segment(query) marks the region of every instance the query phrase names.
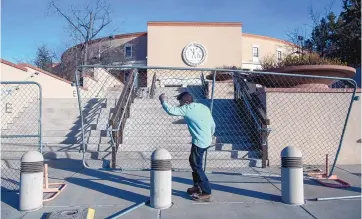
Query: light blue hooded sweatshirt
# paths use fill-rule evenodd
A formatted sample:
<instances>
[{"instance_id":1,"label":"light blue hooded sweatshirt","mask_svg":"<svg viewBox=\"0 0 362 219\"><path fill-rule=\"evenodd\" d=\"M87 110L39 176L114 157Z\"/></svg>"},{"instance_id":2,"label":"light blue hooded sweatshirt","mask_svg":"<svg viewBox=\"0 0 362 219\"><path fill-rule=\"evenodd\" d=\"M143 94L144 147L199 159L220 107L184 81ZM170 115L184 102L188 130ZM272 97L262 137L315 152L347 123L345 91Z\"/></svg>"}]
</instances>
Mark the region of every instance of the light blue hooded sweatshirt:
<instances>
[{"instance_id":1,"label":"light blue hooded sweatshirt","mask_svg":"<svg viewBox=\"0 0 362 219\"><path fill-rule=\"evenodd\" d=\"M163 109L170 115L175 116L183 116L187 124L189 130L192 137L192 143L197 146L201 148L206 148L210 146L212 142L212 138L215 132L215 123L209 108L203 104L197 103L186 104L182 106L173 107L164 102L162 104Z\"/></svg>"}]
</instances>

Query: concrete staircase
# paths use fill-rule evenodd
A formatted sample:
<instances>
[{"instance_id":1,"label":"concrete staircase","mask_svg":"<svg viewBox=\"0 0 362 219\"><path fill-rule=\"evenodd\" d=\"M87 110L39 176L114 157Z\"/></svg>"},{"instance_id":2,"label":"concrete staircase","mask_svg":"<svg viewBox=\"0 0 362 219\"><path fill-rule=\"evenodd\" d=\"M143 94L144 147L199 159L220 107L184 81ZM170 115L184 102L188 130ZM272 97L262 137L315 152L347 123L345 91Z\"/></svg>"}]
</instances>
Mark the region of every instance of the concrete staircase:
<instances>
[{"instance_id":1,"label":"concrete staircase","mask_svg":"<svg viewBox=\"0 0 362 219\"><path fill-rule=\"evenodd\" d=\"M82 139L81 130L81 123L77 99L43 99L43 120L42 124L43 134L43 153L45 162L60 168L79 168L83 155L80 151ZM106 98L100 99L82 99L83 112L85 128L85 139L87 151L85 155L85 159L88 165L95 168L108 167L111 156L110 139L109 135L106 131L109 118L117 100L122 91L122 87L112 87L107 90ZM39 146L39 138L4 138L0 140L2 145L1 152L1 169L19 169L21 156L26 152L30 150L38 150ZM38 127L35 122L38 118L38 114L34 113L29 113L40 108L36 105L31 105L25 109L9 124L6 129L2 129L2 135L33 135L38 133Z\"/></svg>"},{"instance_id":2,"label":"concrete staircase","mask_svg":"<svg viewBox=\"0 0 362 219\"><path fill-rule=\"evenodd\" d=\"M189 90L197 101L209 106L211 101L203 98L201 87L195 86L190 89L186 88L166 87L156 89L155 99L144 98L135 100L131 107L131 114L125 125L123 143L119 147L117 158L117 166L126 169L146 169L150 168L150 157L153 151L158 148L165 148L171 152L173 159L172 164L174 169L189 169L189 158L191 146L191 137L182 117L173 117L164 112L159 102L158 97L161 93L165 93L168 98L168 102L173 105L178 105L175 96L185 90ZM259 152L252 142L251 135L246 124L242 124L242 118L233 100L222 99L214 101L214 109L213 114L216 125L216 139L213 147L209 148L207 159L207 168L231 168L254 167L261 167L261 161Z\"/></svg>"}]
</instances>

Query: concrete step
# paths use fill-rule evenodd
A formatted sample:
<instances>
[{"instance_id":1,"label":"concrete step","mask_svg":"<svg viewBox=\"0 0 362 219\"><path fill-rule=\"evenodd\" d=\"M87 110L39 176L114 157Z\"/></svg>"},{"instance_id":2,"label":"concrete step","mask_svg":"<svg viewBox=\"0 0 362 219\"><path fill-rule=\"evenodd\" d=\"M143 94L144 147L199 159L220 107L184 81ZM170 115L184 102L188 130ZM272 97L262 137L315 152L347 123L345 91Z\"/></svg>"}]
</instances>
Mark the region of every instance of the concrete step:
<instances>
[{"instance_id":1,"label":"concrete step","mask_svg":"<svg viewBox=\"0 0 362 219\"><path fill-rule=\"evenodd\" d=\"M69 130L80 129L81 127L81 121L80 119L76 120L70 119L69 120L65 119L58 119L60 120L52 121L44 121L42 122L42 126L43 130ZM19 131L23 130L25 131L29 129L33 130L35 127L39 127L37 122L33 122L21 121L23 122L10 123L8 127L6 128L9 130L19 130ZM84 120L84 124L87 128L92 127L92 129L96 129L97 126L107 126L109 122L108 120L103 119L99 119L93 118L95 119L86 119Z\"/></svg>"},{"instance_id":2,"label":"concrete step","mask_svg":"<svg viewBox=\"0 0 362 219\"><path fill-rule=\"evenodd\" d=\"M64 159L45 159L44 162L45 163L50 167L58 169L70 169L68 170L76 169L78 170L84 168L81 159L72 159L66 158ZM19 174L20 177L20 160L18 159L7 159L5 160L1 160L1 169L6 169L6 171L10 171L8 170L11 169L15 171L14 174ZM85 159L86 163L92 168L109 168L110 165L108 160L91 159Z\"/></svg>"},{"instance_id":3,"label":"concrete step","mask_svg":"<svg viewBox=\"0 0 362 219\"><path fill-rule=\"evenodd\" d=\"M76 144L81 142L82 141L81 137L52 137L46 136L44 137L43 138L43 143L58 144ZM34 139L24 138L19 138L15 139L11 138L3 138L2 140L1 138L1 143L16 143L14 142L21 143L37 143L39 139L35 138ZM111 139L110 137L89 137L85 139L87 144L105 144L110 143Z\"/></svg>"},{"instance_id":4,"label":"concrete step","mask_svg":"<svg viewBox=\"0 0 362 219\"><path fill-rule=\"evenodd\" d=\"M79 109L65 110L56 110L52 111L52 109L50 109L46 112L42 113L43 117L44 118L51 119L70 118L76 118L80 117L80 113ZM86 117L93 117L102 113L106 113L109 114L111 110L109 109L111 108L101 108L103 109L98 108L96 109L94 108L86 110L82 110L83 116ZM18 115L17 118L21 118L25 117L28 119L38 119L40 115L34 113L30 114L26 112L23 113Z\"/></svg>"},{"instance_id":5,"label":"concrete step","mask_svg":"<svg viewBox=\"0 0 362 219\"><path fill-rule=\"evenodd\" d=\"M81 129L77 130L43 130L42 135L44 137L81 137L82 133ZM19 134L24 135L33 135L38 133L37 127L34 127L34 129L20 130L22 129L14 130L2 130L2 135L15 135ZM105 137L109 136L109 132L105 131L95 130L85 130L84 133L86 137Z\"/></svg>"},{"instance_id":6,"label":"concrete step","mask_svg":"<svg viewBox=\"0 0 362 219\"><path fill-rule=\"evenodd\" d=\"M141 137L137 138L124 136L123 143L126 144L168 144L175 143L179 144L180 143L191 144L191 137L189 136L182 136L178 137L178 136L173 137L165 136L157 136Z\"/></svg>"},{"instance_id":7,"label":"concrete step","mask_svg":"<svg viewBox=\"0 0 362 219\"><path fill-rule=\"evenodd\" d=\"M138 130L133 130L125 129L124 136L127 137L131 138L131 137L135 138L146 137L160 137L165 136L165 130L160 130L155 127L154 128ZM188 136L186 137L190 136L190 133L186 125L183 128L175 130L168 130L167 132L167 136L169 137Z\"/></svg>"},{"instance_id":8,"label":"concrete step","mask_svg":"<svg viewBox=\"0 0 362 219\"><path fill-rule=\"evenodd\" d=\"M207 159L207 165L206 163L207 168L211 168L224 169L232 168L255 167L262 167L262 163L261 159ZM118 157L117 163L117 167L125 169L135 170L140 169L151 169L151 161L148 159L142 159L144 160L136 159L137 160L127 159L122 157ZM191 170L190 165L188 159L174 159L170 162L172 163L172 168L175 169Z\"/></svg>"},{"instance_id":9,"label":"concrete step","mask_svg":"<svg viewBox=\"0 0 362 219\"><path fill-rule=\"evenodd\" d=\"M145 143L143 144L122 144L120 145L118 150L121 151L153 151L159 148L164 148L170 151L190 151L191 149L191 144L185 143L173 143L167 144L161 143L155 144ZM217 150L221 151L219 150L233 151L237 150L244 151L259 151L259 147L256 146L251 143L237 144L213 143L209 148L208 151Z\"/></svg>"},{"instance_id":10,"label":"concrete step","mask_svg":"<svg viewBox=\"0 0 362 219\"><path fill-rule=\"evenodd\" d=\"M256 152L252 151L241 151L233 150L227 151L209 150L207 154L209 160L210 159L222 159L253 158L258 158ZM151 155L152 155L153 151L125 151L121 150L123 151L118 151L118 155L120 155L124 158L132 160L141 159L150 159ZM172 159L177 159L175 160L184 159L189 159L190 153L190 151L169 151L172 155Z\"/></svg>"},{"instance_id":11,"label":"concrete step","mask_svg":"<svg viewBox=\"0 0 362 219\"><path fill-rule=\"evenodd\" d=\"M34 150L38 150L39 148L39 144L37 143L2 143L2 146L1 151L8 152L17 152ZM81 148L82 144L56 144L44 143L43 146L43 151L46 152L78 152ZM86 144L86 150L90 152L102 152L111 151L111 145L109 144Z\"/></svg>"},{"instance_id":12,"label":"concrete step","mask_svg":"<svg viewBox=\"0 0 362 219\"><path fill-rule=\"evenodd\" d=\"M170 131L174 131L183 130L187 129L186 123L184 123L184 121L182 117L176 117L178 118L174 120L178 123L176 124L172 124L174 123L167 121L168 122L157 121L159 120L154 120L148 121L150 120L135 119L131 118L127 119L125 130L129 131L133 130L141 132L154 129L157 130ZM245 129L241 123L236 124L234 123L227 123L223 124L218 124L217 123L216 128L217 133L218 131L222 133L225 131L234 130L245 130Z\"/></svg>"},{"instance_id":13,"label":"concrete step","mask_svg":"<svg viewBox=\"0 0 362 219\"><path fill-rule=\"evenodd\" d=\"M168 117L163 119L151 118L152 119L139 118L129 117L131 118L127 119L127 125L149 125L169 125L173 125L186 124L183 118L184 117L173 116L175 117L170 116Z\"/></svg>"},{"instance_id":14,"label":"concrete step","mask_svg":"<svg viewBox=\"0 0 362 219\"><path fill-rule=\"evenodd\" d=\"M65 152L44 152L43 155L44 159L54 160L55 159L70 159L81 160L83 157L83 153L79 152L67 151ZM104 159L111 159L111 152L88 152L84 154L85 159L97 159L95 160ZM2 151L1 155L1 159L4 160L20 160L22 156L26 153L26 151L20 152L7 152Z\"/></svg>"}]
</instances>

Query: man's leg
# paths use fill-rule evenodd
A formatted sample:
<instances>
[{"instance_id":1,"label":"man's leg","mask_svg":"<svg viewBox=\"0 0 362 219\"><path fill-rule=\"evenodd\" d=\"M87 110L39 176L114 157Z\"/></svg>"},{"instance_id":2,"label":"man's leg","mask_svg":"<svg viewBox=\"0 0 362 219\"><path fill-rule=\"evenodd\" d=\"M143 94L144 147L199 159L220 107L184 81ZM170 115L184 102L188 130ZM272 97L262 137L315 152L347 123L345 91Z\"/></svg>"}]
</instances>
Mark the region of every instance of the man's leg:
<instances>
[{"instance_id":1,"label":"man's leg","mask_svg":"<svg viewBox=\"0 0 362 219\"><path fill-rule=\"evenodd\" d=\"M195 146L192 146L190 156L189 155L189 160L190 166L193 172L192 173L193 183L193 187L188 189L187 192L187 193L191 195L200 193L201 191L199 187L199 181L197 173L195 167L195 165L193 157L193 147Z\"/></svg>"},{"instance_id":2,"label":"man's leg","mask_svg":"<svg viewBox=\"0 0 362 219\"><path fill-rule=\"evenodd\" d=\"M200 199L201 201L210 199L211 191L210 184L208 179L204 171L202 166L203 164L203 157L204 153L207 149L196 147L198 146L193 145L191 154L194 166L195 173L196 171L199 186L202 192L203 193L196 197L196 199Z\"/></svg>"}]
</instances>

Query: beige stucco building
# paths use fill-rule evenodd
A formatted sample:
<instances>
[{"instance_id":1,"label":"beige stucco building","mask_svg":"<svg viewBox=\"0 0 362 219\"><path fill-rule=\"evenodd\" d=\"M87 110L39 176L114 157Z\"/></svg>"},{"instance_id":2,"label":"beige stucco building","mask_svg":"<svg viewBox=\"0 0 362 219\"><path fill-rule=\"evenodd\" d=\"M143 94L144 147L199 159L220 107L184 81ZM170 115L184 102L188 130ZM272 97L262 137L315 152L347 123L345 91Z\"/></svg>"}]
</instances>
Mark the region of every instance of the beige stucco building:
<instances>
[{"instance_id":1,"label":"beige stucco building","mask_svg":"<svg viewBox=\"0 0 362 219\"><path fill-rule=\"evenodd\" d=\"M242 32L242 23L238 22L147 22L147 32L124 34L111 36L94 40L90 44L87 64L122 64L152 66L185 67L190 67L186 59L192 56L184 53L186 47L193 43L198 44L190 49L199 55L200 62L190 66L197 68L211 68L227 66L234 66L249 70L260 69L260 61L267 55L272 55L277 59L289 53L294 45L286 41L269 37L246 33ZM62 63L66 63L68 67L76 65L74 57L80 57L80 46L76 46L64 52L61 59ZM58 71L62 69L58 65Z\"/></svg>"}]
</instances>

